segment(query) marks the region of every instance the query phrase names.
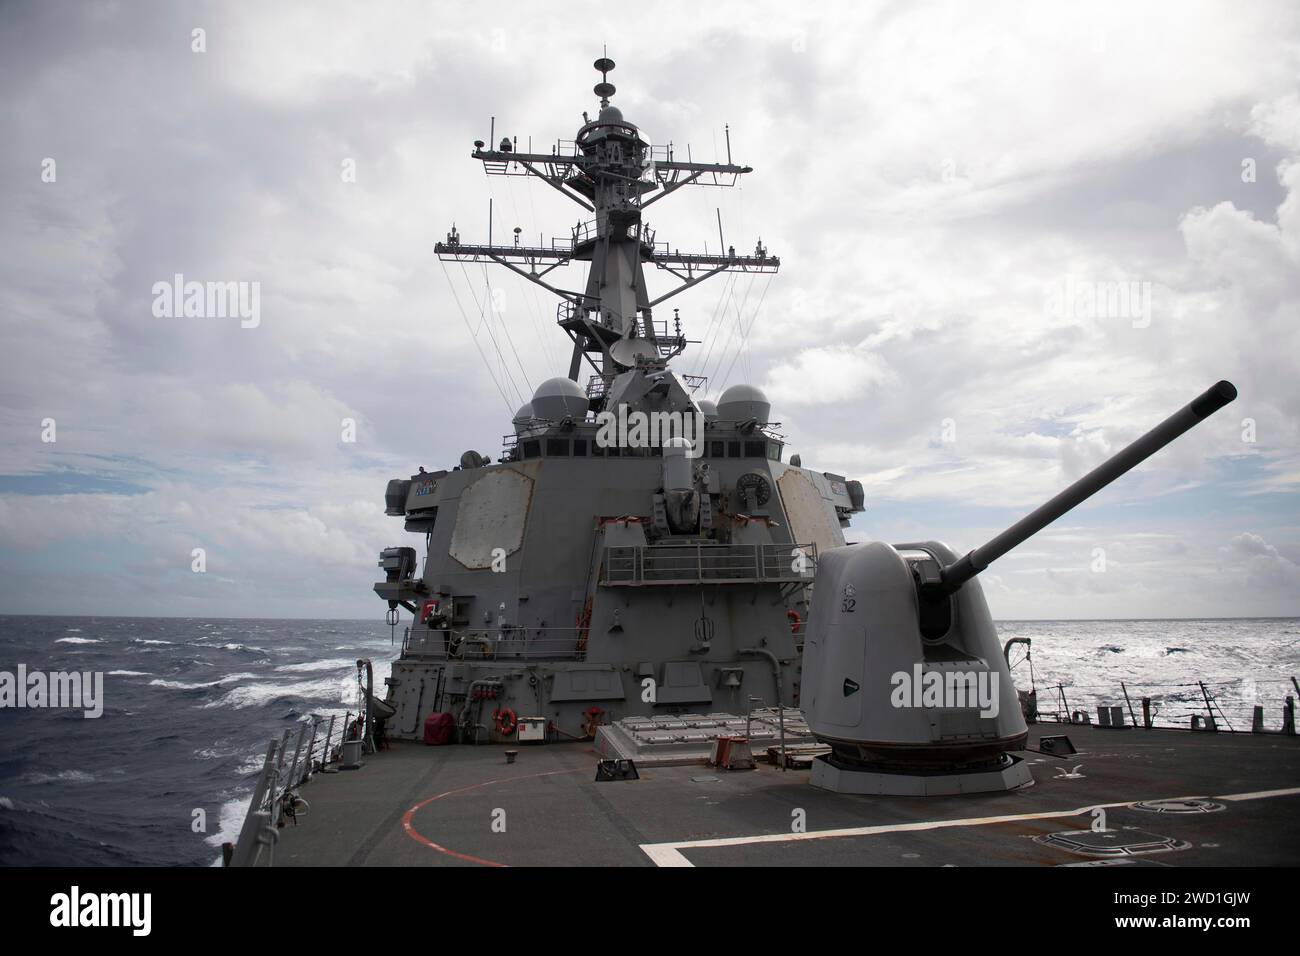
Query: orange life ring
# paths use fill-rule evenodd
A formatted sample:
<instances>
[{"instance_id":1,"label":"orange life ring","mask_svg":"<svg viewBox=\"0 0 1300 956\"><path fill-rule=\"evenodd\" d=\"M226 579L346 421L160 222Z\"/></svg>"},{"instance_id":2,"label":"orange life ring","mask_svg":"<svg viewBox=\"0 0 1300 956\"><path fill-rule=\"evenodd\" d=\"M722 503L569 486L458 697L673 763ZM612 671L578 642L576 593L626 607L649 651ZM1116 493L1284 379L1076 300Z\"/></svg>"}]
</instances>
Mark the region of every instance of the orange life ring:
<instances>
[{"instance_id":1,"label":"orange life ring","mask_svg":"<svg viewBox=\"0 0 1300 956\"><path fill-rule=\"evenodd\" d=\"M507 737L511 736L515 731L518 721L516 716L512 709L508 708L502 708L495 711L493 715L497 732L501 735Z\"/></svg>"},{"instance_id":2,"label":"orange life ring","mask_svg":"<svg viewBox=\"0 0 1300 956\"><path fill-rule=\"evenodd\" d=\"M801 618L798 612L793 609L787 609L787 616L791 623L791 633L798 633L801 625Z\"/></svg>"}]
</instances>

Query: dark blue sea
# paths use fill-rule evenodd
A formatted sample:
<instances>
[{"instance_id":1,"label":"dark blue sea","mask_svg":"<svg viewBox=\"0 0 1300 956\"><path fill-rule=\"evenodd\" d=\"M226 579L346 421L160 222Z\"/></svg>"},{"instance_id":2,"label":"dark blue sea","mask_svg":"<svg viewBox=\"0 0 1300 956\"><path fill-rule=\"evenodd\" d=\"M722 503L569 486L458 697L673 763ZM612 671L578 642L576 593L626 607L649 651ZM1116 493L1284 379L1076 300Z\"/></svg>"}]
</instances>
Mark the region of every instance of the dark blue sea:
<instances>
[{"instance_id":1,"label":"dark blue sea","mask_svg":"<svg viewBox=\"0 0 1300 956\"><path fill-rule=\"evenodd\" d=\"M0 709L0 865L210 865L219 859L221 842L236 837L269 741L302 720L356 710L355 659L367 656L375 661L375 682L381 692L396 650L383 622L225 619L64 618L0 616L0 671L14 672L21 662L30 670L104 672L104 715L88 720L77 710ZM207 832L192 832L193 810L206 811Z\"/></svg>"},{"instance_id":2,"label":"dark blue sea","mask_svg":"<svg viewBox=\"0 0 1300 956\"><path fill-rule=\"evenodd\" d=\"M104 674L104 716L86 720L80 711L0 708L0 865L214 865L222 842L236 837L269 740L313 716L341 715L357 706L355 659L371 657L380 690L397 650L381 622L228 619L0 617L0 671L96 671ZM1124 681L1136 705L1143 695L1153 698L1160 723L1185 727L1191 713L1205 713L1201 680L1238 729L1249 729L1251 705L1263 704L1271 726L1278 726L1284 696L1293 692L1290 676L1300 674L1300 622L1295 619L1005 622L1001 636L1032 638L1032 662L1016 647L1011 657L1016 684L1029 687L1031 665L1041 708L1051 710L1063 684L1069 709L1089 709L1097 703L1125 703L1119 688ZM194 810L206 811L206 831L193 832Z\"/></svg>"}]
</instances>

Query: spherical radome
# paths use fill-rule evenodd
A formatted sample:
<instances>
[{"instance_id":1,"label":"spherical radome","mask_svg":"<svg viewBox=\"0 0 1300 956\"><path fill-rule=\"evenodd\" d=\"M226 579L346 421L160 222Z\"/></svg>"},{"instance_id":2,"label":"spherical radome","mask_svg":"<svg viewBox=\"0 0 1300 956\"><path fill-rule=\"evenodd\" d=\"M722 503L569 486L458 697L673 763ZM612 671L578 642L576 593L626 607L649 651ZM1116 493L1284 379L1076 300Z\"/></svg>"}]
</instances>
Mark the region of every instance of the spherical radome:
<instances>
[{"instance_id":1,"label":"spherical radome","mask_svg":"<svg viewBox=\"0 0 1300 956\"><path fill-rule=\"evenodd\" d=\"M576 382L564 377L555 377L542 382L535 391L531 404L533 415L542 419L557 421L569 417L580 419L584 418L589 406L589 401L583 389Z\"/></svg>"},{"instance_id":2,"label":"spherical radome","mask_svg":"<svg viewBox=\"0 0 1300 956\"><path fill-rule=\"evenodd\" d=\"M717 414L720 419L726 421L743 421L753 418L764 424L770 419L771 405L763 391L756 386L745 384L738 384L725 389L717 404Z\"/></svg>"}]
</instances>

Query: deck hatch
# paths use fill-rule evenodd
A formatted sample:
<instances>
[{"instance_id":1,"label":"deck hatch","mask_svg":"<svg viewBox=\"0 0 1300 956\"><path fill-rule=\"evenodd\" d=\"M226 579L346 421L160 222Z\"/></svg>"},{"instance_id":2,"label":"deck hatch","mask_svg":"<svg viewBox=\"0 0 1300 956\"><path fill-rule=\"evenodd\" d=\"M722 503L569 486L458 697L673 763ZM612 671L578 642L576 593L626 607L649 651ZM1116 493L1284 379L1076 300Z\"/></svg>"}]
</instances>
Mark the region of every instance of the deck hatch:
<instances>
[{"instance_id":1,"label":"deck hatch","mask_svg":"<svg viewBox=\"0 0 1300 956\"><path fill-rule=\"evenodd\" d=\"M1225 809L1224 805L1207 799L1193 798L1191 799L1174 799L1139 802L1131 805L1134 809L1158 813L1190 814L1218 812Z\"/></svg>"},{"instance_id":2,"label":"deck hatch","mask_svg":"<svg viewBox=\"0 0 1300 956\"><path fill-rule=\"evenodd\" d=\"M1124 857L1189 849L1191 843L1137 829L1076 830L1062 831L1034 838L1036 842L1079 855L1107 858Z\"/></svg>"}]
</instances>

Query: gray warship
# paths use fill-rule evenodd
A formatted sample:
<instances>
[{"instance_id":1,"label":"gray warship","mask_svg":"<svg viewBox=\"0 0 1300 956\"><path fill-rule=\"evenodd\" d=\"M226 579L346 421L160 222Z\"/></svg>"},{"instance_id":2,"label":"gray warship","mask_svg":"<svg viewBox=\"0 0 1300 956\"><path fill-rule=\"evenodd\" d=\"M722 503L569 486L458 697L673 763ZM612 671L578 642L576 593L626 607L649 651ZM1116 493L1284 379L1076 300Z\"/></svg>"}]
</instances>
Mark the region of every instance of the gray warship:
<instances>
[{"instance_id":1,"label":"gray warship","mask_svg":"<svg viewBox=\"0 0 1300 956\"><path fill-rule=\"evenodd\" d=\"M536 177L585 211L563 239L472 243L453 228L434 250L440 259L500 265L557 296L557 324L573 345L567 374L544 381L515 415L497 458L469 449L454 466L388 481L385 512L424 543L384 548L374 589L402 646L381 694L368 660L357 661L359 707L342 724L304 723L270 744L239 840L225 847L226 864L590 864L1102 864L1177 859L1195 863L1295 863L1299 765L1291 697L1275 730L1257 713L1253 734L1231 733L1207 693L1205 717L1185 730L1160 729L1128 704L1042 714L1035 693L1018 690L976 576L988 565L1234 399L1236 388L1222 381L996 538L962 557L938 541L845 543L844 530L865 505L862 483L789 457L769 401L755 385L735 384L707 402L704 380L672 369L691 342L655 310L674 296L722 272L776 273L781 262L758 242L752 252L682 253L654 234L644 210L686 185L732 186L751 167L728 162L700 163L653 144L611 102L613 60L600 58L597 114L543 153L493 132L471 152L489 175ZM587 263L581 292L556 285L554 269ZM670 288L650 291L650 266Z\"/></svg>"},{"instance_id":2,"label":"gray warship","mask_svg":"<svg viewBox=\"0 0 1300 956\"><path fill-rule=\"evenodd\" d=\"M689 183L732 184L750 167L682 161L668 147L654 147L611 101L613 61L602 58L599 112L549 153L518 152L510 137L490 148L476 141L473 155L491 175L533 175L568 197L590 217L547 246L471 244L453 231L434 250L443 259L501 264L559 297L557 325L573 342L567 375L544 381L517 414L499 460L468 450L454 468L389 481L386 511L425 539L421 574L412 547L389 548L381 556L386 579L374 588L390 609L414 615L390 679L390 737L417 740L428 716L454 707L458 731L489 737L498 729L491 715L545 716L543 733L581 739L607 714L652 715L667 707L738 710L753 696L773 703L798 681L798 621L805 620L817 551L842 546L849 515L864 508L861 483L783 460L783 444L762 391L742 383L724 390L716 405L695 398L704 382L670 367L689 345L679 325L656 317L656 309L677 294L723 272L773 273L781 262L759 245L752 255L673 252L644 220L645 209ZM553 269L576 261L588 264L585 290L569 293L548 281ZM673 288L652 297L645 274L652 266L670 279Z\"/></svg>"}]
</instances>

